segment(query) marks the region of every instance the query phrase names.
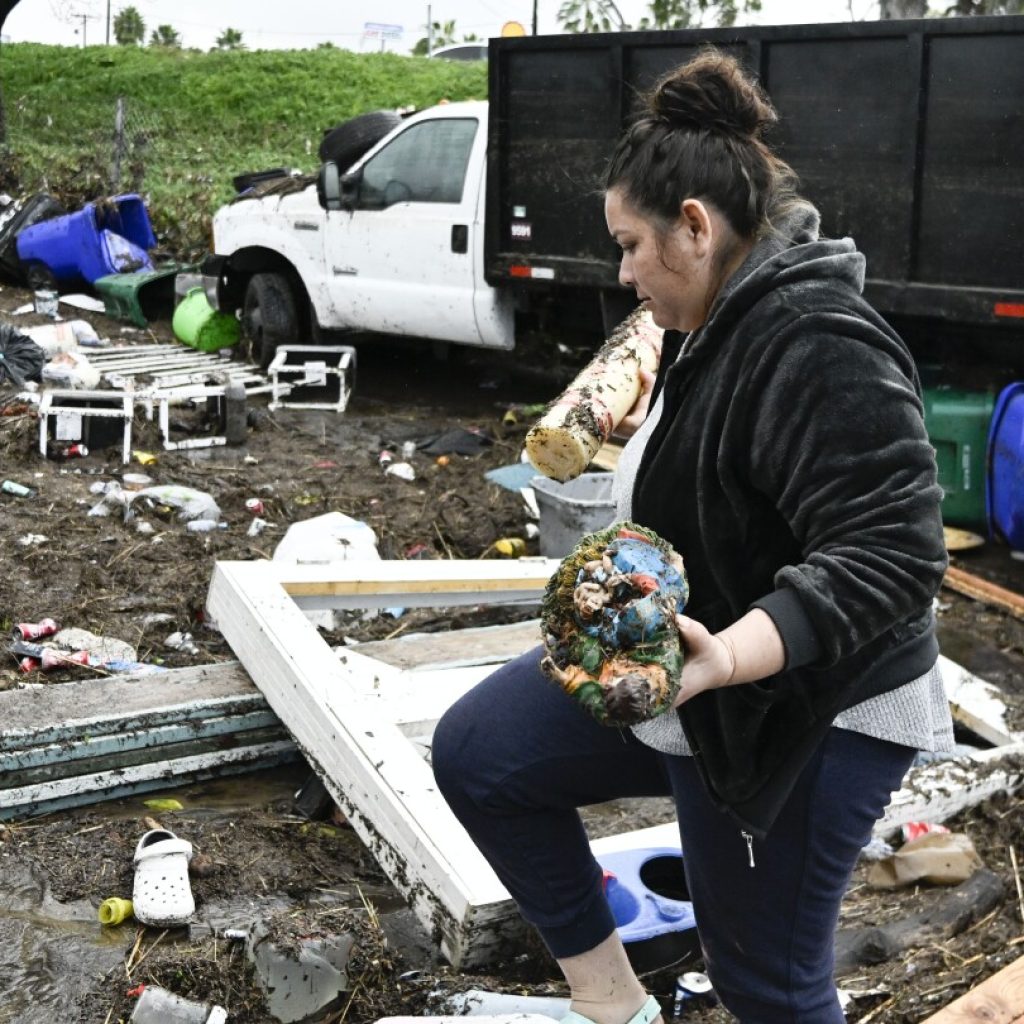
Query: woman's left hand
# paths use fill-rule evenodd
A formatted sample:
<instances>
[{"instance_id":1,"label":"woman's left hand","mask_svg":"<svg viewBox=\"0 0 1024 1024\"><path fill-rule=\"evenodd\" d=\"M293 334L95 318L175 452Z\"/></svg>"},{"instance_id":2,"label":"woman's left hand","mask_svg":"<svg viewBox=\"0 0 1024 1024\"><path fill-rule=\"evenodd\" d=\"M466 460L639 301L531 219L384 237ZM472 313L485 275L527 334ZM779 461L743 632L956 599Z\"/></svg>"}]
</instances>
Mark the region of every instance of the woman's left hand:
<instances>
[{"instance_id":1,"label":"woman's left hand","mask_svg":"<svg viewBox=\"0 0 1024 1024\"><path fill-rule=\"evenodd\" d=\"M677 707L700 692L725 685L731 680L735 669L735 662L732 650L721 637L710 633L700 622L683 615L677 615L675 619L681 638L684 650L684 663L680 678L680 689L673 703L673 707Z\"/></svg>"}]
</instances>

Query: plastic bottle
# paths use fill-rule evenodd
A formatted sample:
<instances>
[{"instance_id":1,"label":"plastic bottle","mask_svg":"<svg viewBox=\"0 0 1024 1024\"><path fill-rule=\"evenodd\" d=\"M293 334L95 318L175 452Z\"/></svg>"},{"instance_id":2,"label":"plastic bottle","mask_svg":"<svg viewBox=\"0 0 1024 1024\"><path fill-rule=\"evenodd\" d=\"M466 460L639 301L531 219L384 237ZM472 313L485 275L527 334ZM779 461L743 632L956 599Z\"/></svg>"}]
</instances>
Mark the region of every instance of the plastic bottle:
<instances>
[{"instance_id":1,"label":"plastic bottle","mask_svg":"<svg viewBox=\"0 0 1024 1024\"><path fill-rule=\"evenodd\" d=\"M247 438L247 426L246 393L244 385L241 381L230 380L225 387L225 437L227 445L241 445L245 443Z\"/></svg>"},{"instance_id":2,"label":"plastic bottle","mask_svg":"<svg viewBox=\"0 0 1024 1024\"><path fill-rule=\"evenodd\" d=\"M4 480L0 486L0 491L9 494L22 497L32 497L36 493L34 489L10 480Z\"/></svg>"},{"instance_id":3,"label":"plastic bottle","mask_svg":"<svg viewBox=\"0 0 1024 1024\"><path fill-rule=\"evenodd\" d=\"M195 519L186 523L186 529L191 532L198 533L210 532L217 529L226 529L228 525L226 522L222 522L212 519Z\"/></svg>"},{"instance_id":4,"label":"plastic bottle","mask_svg":"<svg viewBox=\"0 0 1024 1024\"><path fill-rule=\"evenodd\" d=\"M133 904L131 900L117 897L111 897L102 902L98 911L98 917L101 924L107 926L117 925L133 915Z\"/></svg>"}]
</instances>

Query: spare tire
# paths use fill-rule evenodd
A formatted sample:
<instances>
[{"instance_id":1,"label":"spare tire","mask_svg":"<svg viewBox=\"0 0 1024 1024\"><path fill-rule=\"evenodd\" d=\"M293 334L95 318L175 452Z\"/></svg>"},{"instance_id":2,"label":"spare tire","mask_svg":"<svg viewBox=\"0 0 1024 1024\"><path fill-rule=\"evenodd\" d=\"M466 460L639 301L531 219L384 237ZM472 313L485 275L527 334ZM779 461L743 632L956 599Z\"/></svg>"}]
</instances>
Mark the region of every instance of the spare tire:
<instances>
[{"instance_id":1,"label":"spare tire","mask_svg":"<svg viewBox=\"0 0 1024 1024\"><path fill-rule=\"evenodd\" d=\"M326 131L319 147L319 157L322 162L333 161L338 167L342 174L363 154L401 122L401 117L392 111L380 110L359 115Z\"/></svg>"}]
</instances>

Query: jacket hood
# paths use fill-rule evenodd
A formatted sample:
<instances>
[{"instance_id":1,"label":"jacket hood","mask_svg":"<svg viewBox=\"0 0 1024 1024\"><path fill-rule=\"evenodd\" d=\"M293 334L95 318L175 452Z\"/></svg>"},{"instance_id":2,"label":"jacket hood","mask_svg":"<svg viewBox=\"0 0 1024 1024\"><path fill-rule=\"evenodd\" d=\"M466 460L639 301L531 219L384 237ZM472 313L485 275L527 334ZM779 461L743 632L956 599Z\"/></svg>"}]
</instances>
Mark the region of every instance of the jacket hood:
<instances>
[{"instance_id":1,"label":"jacket hood","mask_svg":"<svg viewBox=\"0 0 1024 1024\"><path fill-rule=\"evenodd\" d=\"M725 284L713 304L707 321L691 335L686 349L692 354L722 330L726 330L767 292L783 287L811 286L817 282L840 283L857 294L863 293L865 274L865 259L850 238L822 240L819 236L820 214L810 202L799 201L757 241L745 260Z\"/></svg>"}]
</instances>

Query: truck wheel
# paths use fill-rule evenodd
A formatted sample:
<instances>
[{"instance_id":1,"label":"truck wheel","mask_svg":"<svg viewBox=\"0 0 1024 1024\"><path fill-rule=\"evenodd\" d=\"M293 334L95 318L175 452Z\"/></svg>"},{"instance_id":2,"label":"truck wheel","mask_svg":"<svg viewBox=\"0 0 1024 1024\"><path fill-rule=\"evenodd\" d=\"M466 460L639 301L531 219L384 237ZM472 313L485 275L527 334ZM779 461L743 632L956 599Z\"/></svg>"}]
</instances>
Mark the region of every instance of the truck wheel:
<instances>
[{"instance_id":1,"label":"truck wheel","mask_svg":"<svg viewBox=\"0 0 1024 1024\"><path fill-rule=\"evenodd\" d=\"M265 369L269 365L279 344L297 343L299 334L299 324L293 293L286 278L280 273L267 272L254 274L248 283L243 306L242 327L251 344L252 359Z\"/></svg>"},{"instance_id":2,"label":"truck wheel","mask_svg":"<svg viewBox=\"0 0 1024 1024\"><path fill-rule=\"evenodd\" d=\"M359 115L326 131L319 147L319 157L322 162L333 161L343 173L363 154L401 122L401 117L392 111L380 110Z\"/></svg>"}]
</instances>

